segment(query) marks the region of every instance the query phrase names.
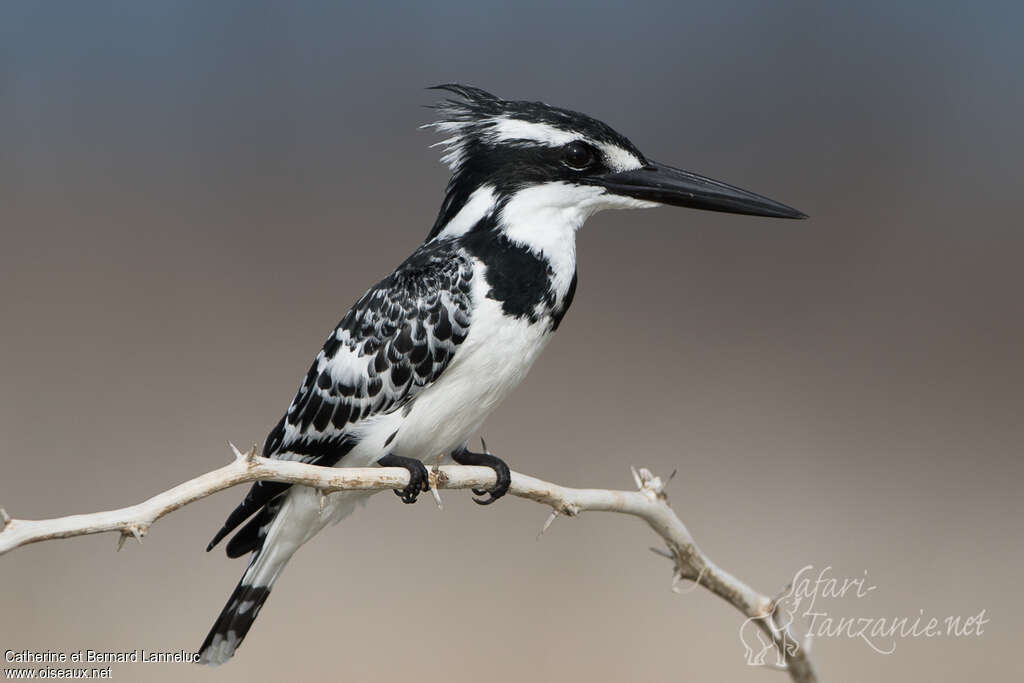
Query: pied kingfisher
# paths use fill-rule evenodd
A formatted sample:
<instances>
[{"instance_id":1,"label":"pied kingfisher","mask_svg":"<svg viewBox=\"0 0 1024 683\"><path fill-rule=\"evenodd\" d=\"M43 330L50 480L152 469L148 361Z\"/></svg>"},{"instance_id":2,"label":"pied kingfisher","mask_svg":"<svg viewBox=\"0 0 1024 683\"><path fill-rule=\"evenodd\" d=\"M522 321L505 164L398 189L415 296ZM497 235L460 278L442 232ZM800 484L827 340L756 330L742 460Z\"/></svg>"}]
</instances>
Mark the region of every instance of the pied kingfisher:
<instances>
[{"instance_id":1,"label":"pied kingfisher","mask_svg":"<svg viewBox=\"0 0 1024 683\"><path fill-rule=\"evenodd\" d=\"M468 439L525 375L558 328L573 299L577 283L575 233L590 215L602 209L655 207L664 204L768 217L805 218L801 212L753 193L647 159L627 138L590 116L537 102L507 101L473 87L450 84L436 87L455 95L435 106L440 119L429 125L446 135L443 160L452 172L437 219L424 242L396 270L366 292L328 336L286 412L265 440L263 456L328 466L363 467L375 464L409 469L410 485L397 493L409 504L430 485L426 467L449 455L457 463L492 467L498 482L478 503L489 504L506 494L510 481L508 465L493 455L469 451ZM248 631L277 578L293 554L323 528L349 515L373 493L346 491L330 494L323 505L315 488L258 481L211 541L207 551L249 518L226 546L229 558L251 553L249 565L200 649L200 662L219 665L231 657Z\"/></svg>"}]
</instances>

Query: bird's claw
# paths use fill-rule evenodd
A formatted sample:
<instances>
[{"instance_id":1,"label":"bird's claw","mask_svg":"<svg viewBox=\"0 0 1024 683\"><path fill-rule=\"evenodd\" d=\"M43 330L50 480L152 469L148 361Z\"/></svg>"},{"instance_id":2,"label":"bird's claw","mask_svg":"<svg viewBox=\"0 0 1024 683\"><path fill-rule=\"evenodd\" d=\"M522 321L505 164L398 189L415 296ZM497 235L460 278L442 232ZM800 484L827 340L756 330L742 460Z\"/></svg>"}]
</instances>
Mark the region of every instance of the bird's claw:
<instances>
[{"instance_id":1,"label":"bird's claw","mask_svg":"<svg viewBox=\"0 0 1024 683\"><path fill-rule=\"evenodd\" d=\"M420 493L428 491L430 488L429 475L424 465L420 461L415 461L418 467L414 465L408 468L410 475L410 482L405 488L394 490L395 494L399 496L404 503L409 504L415 503Z\"/></svg>"},{"instance_id":2,"label":"bird's claw","mask_svg":"<svg viewBox=\"0 0 1024 683\"><path fill-rule=\"evenodd\" d=\"M474 491L478 495L489 494L488 499L477 498L473 498L474 502L480 505L490 505L504 495L504 492L500 493L490 492L481 490L479 491Z\"/></svg>"},{"instance_id":3,"label":"bird's claw","mask_svg":"<svg viewBox=\"0 0 1024 683\"><path fill-rule=\"evenodd\" d=\"M489 489L471 489L476 496L487 496L487 498L473 498L474 502L480 505L489 505L504 496L509 489L511 482L510 471L506 463L489 452L485 443L481 440L485 453L474 453L467 449L457 454L453 454L453 459L460 464L469 465L475 465L489 467L495 471L496 479L495 485Z\"/></svg>"},{"instance_id":4,"label":"bird's claw","mask_svg":"<svg viewBox=\"0 0 1024 683\"><path fill-rule=\"evenodd\" d=\"M394 492L404 503L409 504L415 503L419 494L430 490L430 481L428 471L422 462L413 458L404 458L399 456L389 455L377 462L383 466L392 466L406 468L409 473L409 484L402 489L395 489Z\"/></svg>"},{"instance_id":5,"label":"bird's claw","mask_svg":"<svg viewBox=\"0 0 1024 683\"><path fill-rule=\"evenodd\" d=\"M474 502L480 505L490 505L505 495L509 489L511 481L509 471L505 463L501 462L500 466L496 465L494 468L496 473L497 481L496 485L490 489L473 489L473 493L479 496L487 495L487 499L479 498L473 498Z\"/></svg>"}]
</instances>

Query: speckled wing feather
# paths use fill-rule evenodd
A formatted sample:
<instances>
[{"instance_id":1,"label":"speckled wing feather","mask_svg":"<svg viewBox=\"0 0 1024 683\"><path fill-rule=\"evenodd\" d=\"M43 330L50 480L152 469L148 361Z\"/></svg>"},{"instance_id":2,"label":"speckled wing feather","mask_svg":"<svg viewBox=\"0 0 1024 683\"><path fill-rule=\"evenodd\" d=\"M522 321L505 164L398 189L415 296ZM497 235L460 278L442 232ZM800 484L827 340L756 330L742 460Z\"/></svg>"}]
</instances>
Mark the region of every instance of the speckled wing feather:
<instances>
[{"instance_id":1,"label":"speckled wing feather","mask_svg":"<svg viewBox=\"0 0 1024 683\"><path fill-rule=\"evenodd\" d=\"M468 332L471 317L470 296L473 273L471 260L449 240L424 244L392 274L365 293L334 330L318 354L284 416L268 436L263 451L265 457L294 460L326 466L336 465L359 441L352 427L367 418L402 409L445 371ZM257 481L208 546L209 550L243 521L288 488L289 484ZM228 554L236 557L254 548L264 515L259 515L229 543Z\"/></svg>"}]
</instances>

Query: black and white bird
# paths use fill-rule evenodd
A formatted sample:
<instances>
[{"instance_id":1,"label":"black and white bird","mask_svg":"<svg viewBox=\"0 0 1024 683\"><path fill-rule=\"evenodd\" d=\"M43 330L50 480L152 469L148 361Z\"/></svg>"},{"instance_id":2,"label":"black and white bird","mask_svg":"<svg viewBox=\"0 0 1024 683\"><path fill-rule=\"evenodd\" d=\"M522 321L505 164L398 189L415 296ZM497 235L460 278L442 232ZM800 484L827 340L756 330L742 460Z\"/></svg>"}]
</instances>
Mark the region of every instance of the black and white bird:
<instances>
[{"instance_id":1,"label":"black and white bird","mask_svg":"<svg viewBox=\"0 0 1024 683\"><path fill-rule=\"evenodd\" d=\"M804 218L803 213L764 197L647 159L630 141L605 124L586 115L536 102L503 100L480 89L459 85L436 86L454 95L436 106L440 120L429 125L446 135L444 161L453 172L438 216L425 241L395 271L367 291L331 332L284 415L265 440L263 456L338 467L395 466L409 469L411 484L398 494L409 504L430 485L425 466L449 456L459 464L491 466L497 473L497 485L476 502L491 503L506 493L510 482L507 464L490 454L470 451L468 441L495 408L523 378L560 325L577 289L575 232L596 211L671 205L767 217ZM248 567L201 647L200 662L222 664L234 654L290 557L319 531L351 514L372 492L336 492L322 506L320 492L307 487L259 481L227 519L206 550L247 521L227 544L228 557L251 554Z\"/></svg>"}]
</instances>

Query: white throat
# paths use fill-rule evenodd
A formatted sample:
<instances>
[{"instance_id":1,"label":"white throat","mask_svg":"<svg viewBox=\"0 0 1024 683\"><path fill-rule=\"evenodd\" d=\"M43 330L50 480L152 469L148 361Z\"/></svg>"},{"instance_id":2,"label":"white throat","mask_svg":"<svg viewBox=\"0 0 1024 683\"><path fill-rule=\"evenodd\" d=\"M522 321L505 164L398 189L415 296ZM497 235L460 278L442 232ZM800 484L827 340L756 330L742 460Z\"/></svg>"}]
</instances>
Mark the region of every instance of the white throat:
<instances>
[{"instance_id":1,"label":"white throat","mask_svg":"<svg viewBox=\"0 0 1024 683\"><path fill-rule=\"evenodd\" d=\"M576 256L575 233L589 217L598 211L611 208L645 208L657 206L656 203L608 194L604 188L559 182L550 182L526 188L515 193L501 210L498 220L500 228L508 239L529 249L549 262L554 273L552 287L558 295L566 292L576 270Z\"/></svg>"}]
</instances>

